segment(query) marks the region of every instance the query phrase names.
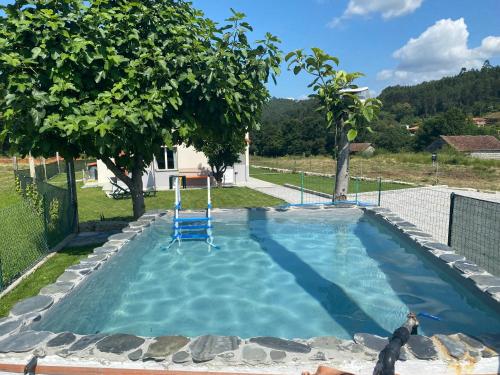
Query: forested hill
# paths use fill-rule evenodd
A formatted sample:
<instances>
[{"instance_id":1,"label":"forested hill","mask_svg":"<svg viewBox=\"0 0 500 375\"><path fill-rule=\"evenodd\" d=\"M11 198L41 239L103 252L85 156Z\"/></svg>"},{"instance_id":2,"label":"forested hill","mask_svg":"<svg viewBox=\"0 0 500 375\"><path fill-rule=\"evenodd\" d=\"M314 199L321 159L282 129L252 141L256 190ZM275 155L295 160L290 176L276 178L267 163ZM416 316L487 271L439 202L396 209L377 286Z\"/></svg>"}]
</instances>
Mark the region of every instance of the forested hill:
<instances>
[{"instance_id":1,"label":"forested hill","mask_svg":"<svg viewBox=\"0 0 500 375\"><path fill-rule=\"evenodd\" d=\"M384 104L378 119L372 123L373 133L363 131L358 134L357 142L373 142L377 148L395 152L403 150L422 150L440 135L489 134L498 136L500 132L499 122L482 128L473 125L471 117L484 115L489 112L500 112L500 67L493 67L486 63L481 70L463 71L457 76L424 83L414 86L398 86L385 88L379 97ZM334 147L334 136L331 130L326 130L323 114L314 110L319 106L314 100L294 100L272 98L264 108L261 119L261 128L251 133L251 152L260 155L270 156L332 154ZM415 137L407 130L407 126L420 127Z\"/></svg>"},{"instance_id":2,"label":"forested hill","mask_svg":"<svg viewBox=\"0 0 500 375\"><path fill-rule=\"evenodd\" d=\"M396 86L388 87L382 91L379 97L384 105L383 109L396 115L406 111L405 115L413 115L419 117L427 117L446 111L451 108L459 108L471 115L479 116L487 112L497 110L500 106L500 66L492 66L486 61L481 70L463 71L456 76L443 78L435 81L426 82L413 86Z\"/></svg>"},{"instance_id":3,"label":"forested hill","mask_svg":"<svg viewBox=\"0 0 500 375\"><path fill-rule=\"evenodd\" d=\"M298 100L272 98L263 109L261 120L261 126L260 130L252 132L251 136L252 142L251 147L252 151L261 155L276 156L291 154L297 155L304 154L307 156L328 153L333 147L334 138L332 133L326 129L325 122L323 114L319 113L315 110L319 105L313 100Z\"/></svg>"}]
</instances>

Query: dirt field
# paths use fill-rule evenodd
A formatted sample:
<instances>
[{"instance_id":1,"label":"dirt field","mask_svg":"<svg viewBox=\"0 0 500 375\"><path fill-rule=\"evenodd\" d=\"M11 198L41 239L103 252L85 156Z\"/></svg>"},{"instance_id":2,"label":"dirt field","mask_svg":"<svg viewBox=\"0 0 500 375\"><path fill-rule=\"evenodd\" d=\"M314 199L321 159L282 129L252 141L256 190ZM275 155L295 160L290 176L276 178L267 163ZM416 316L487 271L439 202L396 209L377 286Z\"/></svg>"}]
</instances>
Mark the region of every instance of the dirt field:
<instances>
[{"instance_id":1,"label":"dirt field","mask_svg":"<svg viewBox=\"0 0 500 375\"><path fill-rule=\"evenodd\" d=\"M445 185L457 187L500 191L500 160L483 160L470 158L459 155L439 155L439 161L436 175L436 167L432 165L430 154L399 153L401 154L383 154L374 156L370 158L355 156L351 157L351 175L356 176L390 179L426 185ZM335 161L326 156L304 157L286 157L272 158L251 156L251 165L263 166L324 173L333 173L335 169Z\"/></svg>"}]
</instances>

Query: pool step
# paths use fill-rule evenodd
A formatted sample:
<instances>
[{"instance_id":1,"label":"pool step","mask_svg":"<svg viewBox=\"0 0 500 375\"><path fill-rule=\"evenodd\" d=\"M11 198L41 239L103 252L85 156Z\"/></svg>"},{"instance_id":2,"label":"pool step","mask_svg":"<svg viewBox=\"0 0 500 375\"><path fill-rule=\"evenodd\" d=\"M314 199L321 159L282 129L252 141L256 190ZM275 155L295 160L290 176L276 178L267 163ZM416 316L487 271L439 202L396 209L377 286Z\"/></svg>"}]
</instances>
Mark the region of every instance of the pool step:
<instances>
[{"instance_id":1,"label":"pool step","mask_svg":"<svg viewBox=\"0 0 500 375\"><path fill-rule=\"evenodd\" d=\"M210 237L209 235L205 234L192 234L190 233L188 234L181 233L178 235L180 239L209 239Z\"/></svg>"},{"instance_id":2,"label":"pool step","mask_svg":"<svg viewBox=\"0 0 500 375\"><path fill-rule=\"evenodd\" d=\"M210 225L183 225L178 227L179 230L198 230L207 229L211 229L214 228Z\"/></svg>"},{"instance_id":3,"label":"pool step","mask_svg":"<svg viewBox=\"0 0 500 375\"><path fill-rule=\"evenodd\" d=\"M210 218L204 217L189 217L185 218L174 218L174 222L195 222L206 221L210 221Z\"/></svg>"}]
</instances>

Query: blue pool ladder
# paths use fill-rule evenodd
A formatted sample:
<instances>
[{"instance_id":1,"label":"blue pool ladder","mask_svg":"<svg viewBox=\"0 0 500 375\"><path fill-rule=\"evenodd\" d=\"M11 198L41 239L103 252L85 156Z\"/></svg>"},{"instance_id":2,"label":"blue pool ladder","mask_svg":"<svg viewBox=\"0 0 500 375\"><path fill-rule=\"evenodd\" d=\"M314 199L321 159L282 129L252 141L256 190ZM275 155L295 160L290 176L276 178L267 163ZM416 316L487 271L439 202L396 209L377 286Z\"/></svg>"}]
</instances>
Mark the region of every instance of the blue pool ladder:
<instances>
[{"instance_id":1,"label":"blue pool ladder","mask_svg":"<svg viewBox=\"0 0 500 375\"><path fill-rule=\"evenodd\" d=\"M205 240L210 247L218 248L213 242L211 208L212 210L211 199L211 187L210 176L207 176L207 180L208 202L205 216L192 217L186 216L181 216L182 210L180 187L179 177L175 177L174 185L175 189L175 208L173 222L173 231L172 240L167 249L176 242L178 242L180 246L182 240Z\"/></svg>"}]
</instances>

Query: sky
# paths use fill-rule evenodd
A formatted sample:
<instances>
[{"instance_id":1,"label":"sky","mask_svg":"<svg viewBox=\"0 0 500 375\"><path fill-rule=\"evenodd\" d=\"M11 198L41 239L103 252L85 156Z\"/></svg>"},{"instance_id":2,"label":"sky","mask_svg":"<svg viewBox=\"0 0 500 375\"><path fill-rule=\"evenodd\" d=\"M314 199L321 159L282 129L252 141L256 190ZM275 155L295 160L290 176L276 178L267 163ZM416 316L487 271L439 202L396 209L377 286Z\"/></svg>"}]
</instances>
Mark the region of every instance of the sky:
<instances>
[{"instance_id":1,"label":"sky","mask_svg":"<svg viewBox=\"0 0 500 375\"><path fill-rule=\"evenodd\" d=\"M251 39L258 40L268 31L282 39L281 48L285 54L293 50L318 47L340 59L340 68L349 71L359 71L366 75L358 81L360 86L368 86L373 96L378 95L386 86L398 84L406 85L458 74L462 67L479 69L487 58L494 65L500 64L500 0L192 0L194 6L204 11L206 16L220 23L231 15L230 8L247 14L247 21L255 28ZM272 96L285 98L304 99L312 92L306 87L312 78L303 73L295 77L284 64L276 86L272 82L268 86ZM0 4L7 4L10 0L0 0Z\"/></svg>"},{"instance_id":2,"label":"sky","mask_svg":"<svg viewBox=\"0 0 500 375\"><path fill-rule=\"evenodd\" d=\"M396 84L406 85L458 74L461 68L480 68L485 60L489 59L492 64L500 64L500 0L192 0L195 7L204 11L206 16L218 22L223 22L230 14L230 7L246 14L247 20L254 28L255 40L261 37L268 31L282 39L281 48L285 53L298 49L321 48L330 54L340 58L340 68L349 71L359 71L365 74L358 84L368 86L375 96L385 87ZM302 99L311 93L307 86L311 78L304 74L295 77L283 64L283 72L278 79L278 85L268 84L271 95L278 97Z\"/></svg>"}]
</instances>

